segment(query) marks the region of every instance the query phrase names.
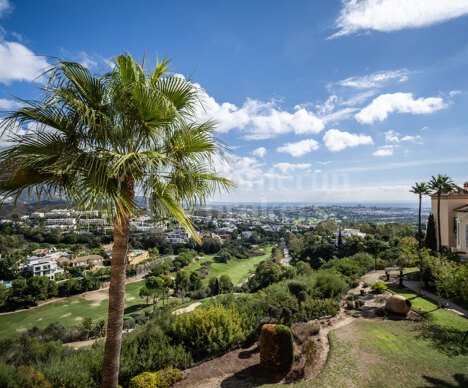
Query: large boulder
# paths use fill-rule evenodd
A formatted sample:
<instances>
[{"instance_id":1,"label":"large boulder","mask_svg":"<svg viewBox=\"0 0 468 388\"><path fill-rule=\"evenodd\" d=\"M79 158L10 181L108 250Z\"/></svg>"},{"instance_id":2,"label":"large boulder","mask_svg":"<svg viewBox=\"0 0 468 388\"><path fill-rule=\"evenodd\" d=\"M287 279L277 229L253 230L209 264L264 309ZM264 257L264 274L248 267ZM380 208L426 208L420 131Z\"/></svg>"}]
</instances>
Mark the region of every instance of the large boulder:
<instances>
[{"instance_id":1,"label":"large boulder","mask_svg":"<svg viewBox=\"0 0 468 388\"><path fill-rule=\"evenodd\" d=\"M385 309L390 312L397 314L403 315L407 315L409 311L411 306L411 302L406 298L402 296L398 295L392 295L387 301L385 305Z\"/></svg>"}]
</instances>

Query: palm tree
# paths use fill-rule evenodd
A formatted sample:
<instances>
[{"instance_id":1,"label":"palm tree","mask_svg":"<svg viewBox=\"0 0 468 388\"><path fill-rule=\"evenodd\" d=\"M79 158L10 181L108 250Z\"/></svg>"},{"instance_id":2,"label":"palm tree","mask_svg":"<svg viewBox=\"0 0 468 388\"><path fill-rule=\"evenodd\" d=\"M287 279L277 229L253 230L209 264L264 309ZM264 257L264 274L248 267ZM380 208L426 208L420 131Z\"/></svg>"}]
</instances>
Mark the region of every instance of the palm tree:
<instances>
[{"instance_id":1,"label":"palm tree","mask_svg":"<svg viewBox=\"0 0 468 388\"><path fill-rule=\"evenodd\" d=\"M431 191L430 187L424 182L420 182L422 183L415 183L415 185L411 188L410 192L414 193L419 195L419 202L418 223L418 235L419 247L421 250L422 246L422 225L421 218L422 196L425 195L429 195Z\"/></svg>"},{"instance_id":2,"label":"palm tree","mask_svg":"<svg viewBox=\"0 0 468 388\"><path fill-rule=\"evenodd\" d=\"M432 176L432 177L428 184L429 188L433 191L433 194L437 194L437 218L438 248L440 252L441 246L441 239L440 216L440 205L441 195L449 193L454 191L456 187L452 179L445 175L438 174L438 177Z\"/></svg>"},{"instance_id":3,"label":"palm tree","mask_svg":"<svg viewBox=\"0 0 468 388\"><path fill-rule=\"evenodd\" d=\"M92 75L89 70L77 63L58 61L45 72L50 77L43 90L42 99L35 101L22 101L24 107L9 113L1 123L0 131L12 145L0 152L0 195L17 197L25 190L36 195L49 197L64 196L80 211L99 210L114 227L114 240L110 279L107 335L102 372L102 387L117 388L122 334L128 242L130 217L142 214L145 210L135 201L137 194L147 198L148 207L159 220L177 221L199 242L185 208L202 203L216 191L233 187L232 182L215 173L214 162L218 155L223 155L224 147L214 136L214 122L198 122L195 113L201 103L198 89L189 81L169 74L169 60L158 61L153 71L147 70L126 53L116 58L113 70L103 75ZM26 134L19 129L30 128Z\"/></svg>"},{"instance_id":4,"label":"palm tree","mask_svg":"<svg viewBox=\"0 0 468 388\"><path fill-rule=\"evenodd\" d=\"M421 218L422 196L430 194L430 189L425 182L418 183L416 182L414 186L413 185L410 191L411 192L419 195L419 201L418 224L418 243L419 241L418 247L420 272L420 276L418 288L418 295L421 296L421 291L423 279L423 265L421 252L422 246L422 227Z\"/></svg>"}]
</instances>

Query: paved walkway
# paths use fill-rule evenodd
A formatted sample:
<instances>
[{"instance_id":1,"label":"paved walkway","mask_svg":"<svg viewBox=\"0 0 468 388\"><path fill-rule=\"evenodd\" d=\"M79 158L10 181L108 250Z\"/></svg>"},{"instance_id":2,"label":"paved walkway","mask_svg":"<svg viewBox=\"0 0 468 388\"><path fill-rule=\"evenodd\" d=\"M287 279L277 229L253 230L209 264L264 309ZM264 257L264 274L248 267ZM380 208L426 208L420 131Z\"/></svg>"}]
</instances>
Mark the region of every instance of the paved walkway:
<instances>
[{"instance_id":1,"label":"paved walkway","mask_svg":"<svg viewBox=\"0 0 468 388\"><path fill-rule=\"evenodd\" d=\"M448 310L452 311L457 314L466 318L468 318L468 310L463 308L449 300L441 297L441 305ZM413 291L417 292L419 282L415 281L403 280L403 285L407 288ZM432 293L425 290L421 290L421 295L425 297L429 298L437 302L438 296Z\"/></svg>"}]
</instances>

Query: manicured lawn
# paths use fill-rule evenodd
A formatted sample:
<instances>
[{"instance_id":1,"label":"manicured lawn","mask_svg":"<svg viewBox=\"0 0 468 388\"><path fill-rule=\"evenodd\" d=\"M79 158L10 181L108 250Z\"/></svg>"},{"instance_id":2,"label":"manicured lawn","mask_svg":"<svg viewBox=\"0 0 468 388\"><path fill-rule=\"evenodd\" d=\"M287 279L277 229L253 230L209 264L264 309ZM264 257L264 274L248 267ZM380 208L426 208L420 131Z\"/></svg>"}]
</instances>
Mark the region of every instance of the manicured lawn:
<instances>
[{"instance_id":1,"label":"manicured lawn","mask_svg":"<svg viewBox=\"0 0 468 388\"><path fill-rule=\"evenodd\" d=\"M226 263L217 263L213 260L214 255L205 256L198 260L196 260L191 264L183 269L184 271L191 272L199 269L202 263L208 261L213 261L208 275L203 281L204 285L208 283L210 277L215 276L217 277L225 274L229 275L234 285L240 284L251 275L255 272L255 267L261 262L269 258L270 258L272 247L268 246L266 247L259 247L255 249L264 253L264 255L260 256L251 257L248 259L233 259Z\"/></svg>"},{"instance_id":2,"label":"manicured lawn","mask_svg":"<svg viewBox=\"0 0 468 388\"><path fill-rule=\"evenodd\" d=\"M412 305L411 309L419 313L428 319L431 323L447 327L452 327L459 330L468 331L468 319L459 316L453 312L442 309L438 309L436 301L433 301L417 296L417 293L405 288L401 289L393 287L388 288L392 293L401 295L407 298L411 301Z\"/></svg>"},{"instance_id":3,"label":"manicured lawn","mask_svg":"<svg viewBox=\"0 0 468 388\"><path fill-rule=\"evenodd\" d=\"M45 305L34 309L0 316L0 338L16 333L24 331L35 326L40 327L44 327L53 322L58 321L66 325L74 325L78 324L85 318L91 318L95 320L103 319L107 317L108 303L108 290L103 290L83 295L78 295L51 303ZM146 307L145 300L141 299L138 295L140 289L143 285L143 281L126 284L125 316L141 312L147 309L151 309L151 306ZM180 300L177 298L172 298L169 300Z\"/></svg>"},{"instance_id":4,"label":"manicured lawn","mask_svg":"<svg viewBox=\"0 0 468 388\"><path fill-rule=\"evenodd\" d=\"M92 318L93 321L106 318L108 307L108 289L82 295L78 295L47 304L38 308L6 315L0 315L0 338L13 334L22 332L35 326L42 328L55 321L59 321L65 325L77 325L85 318ZM260 262L270 257L272 247L263 247L265 254L244 260L234 259L226 264L213 262L209 275L204 281L205 285L209 280L209 276L217 276L228 274L235 285L241 283L255 271L255 266ZM139 281L126 284L125 316L141 312L154 307L145 305L146 300L139 297L139 292L145 281ZM201 263L208 260L213 261L213 256L206 256L183 269L190 272L199 268ZM170 298L170 301L180 301L180 298Z\"/></svg>"},{"instance_id":5,"label":"manicured lawn","mask_svg":"<svg viewBox=\"0 0 468 388\"><path fill-rule=\"evenodd\" d=\"M305 381L294 385L294 387L335 387L339 388L348 387L383 387L468 387L468 343L463 351L457 338L452 338L450 346L442 345L435 336L426 336L427 324L404 321L371 321L358 320L331 333L331 350L328 361L321 374L311 381Z\"/></svg>"}]
</instances>

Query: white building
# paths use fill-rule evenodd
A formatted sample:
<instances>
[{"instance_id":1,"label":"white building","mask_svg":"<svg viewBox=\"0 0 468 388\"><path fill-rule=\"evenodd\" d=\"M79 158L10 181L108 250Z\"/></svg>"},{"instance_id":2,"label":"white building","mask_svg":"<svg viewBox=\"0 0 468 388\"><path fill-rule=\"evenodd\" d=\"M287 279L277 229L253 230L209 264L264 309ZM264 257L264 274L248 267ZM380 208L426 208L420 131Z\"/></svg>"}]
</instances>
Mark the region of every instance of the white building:
<instances>
[{"instance_id":1,"label":"white building","mask_svg":"<svg viewBox=\"0 0 468 388\"><path fill-rule=\"evenodd\" d=\"M53 281L57 275L61 275L64 271L60 268L55 260L51 258L45 257L31 256L26 258L27 262L28 263L20 265L20 270L28 271L34 276L43 276L47 277Z\"/></svg>"},{"instance_id":2,"label":"white building","mask_svg":"<svg viewBox=\"0 0 468 388\"><path fill-rule=\"evenodd\" d=\"M165 241L169 243L179 243L184 244L186 243L189 236L187 232L183 229L176 229L170 232L166 232L164 235L164 241Z\"/></svg>"}]
</instances>

